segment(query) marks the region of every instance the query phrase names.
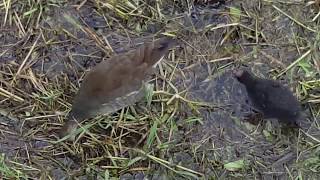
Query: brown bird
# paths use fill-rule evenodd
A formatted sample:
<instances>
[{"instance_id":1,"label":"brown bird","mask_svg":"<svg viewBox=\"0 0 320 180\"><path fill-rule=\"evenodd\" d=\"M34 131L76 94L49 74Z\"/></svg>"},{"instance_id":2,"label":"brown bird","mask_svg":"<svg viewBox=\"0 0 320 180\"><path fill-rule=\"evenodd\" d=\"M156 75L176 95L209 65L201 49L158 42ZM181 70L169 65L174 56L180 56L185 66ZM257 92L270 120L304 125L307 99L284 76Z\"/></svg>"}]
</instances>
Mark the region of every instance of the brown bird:
<instances>
[{"instance_id":1,"label":"brown bird","mask_svg":"<svg viewBox=\"0 0 320 180\"><path fill-rule=\"evenodd\" d=\"M60 138L65 136L77 128L78 124L86 119L97 115L113 113L127 106L132 105L141 99L144 95L144 86L148 76L152 74L153 68L164 56L174 44L174 40L170 38L164 37L152 42L145 43L136 49L123 54L114 56L108 60L101 62L90 71L85 77L75 98L70 112L66 122L62 128L60 134Z\"/></svg>"},{"instance_id":2,"label":"brown bird","mask_svg":"<svg viewBox=\"0 0 320 180\"><path fill-rule=\"evenodd\" d=\"M286 124L292 127L299 127L297 121L301 116L301 109L299 101L297 99L289 89L289 88L284 86L279 82L274 80L258 78L245 70L239 70L234 72L235 75L239 82L245 85L248 95L254 106L259 112L263 114L264 118L276 118L281 122Z\"/></svg>"}]
</instances>

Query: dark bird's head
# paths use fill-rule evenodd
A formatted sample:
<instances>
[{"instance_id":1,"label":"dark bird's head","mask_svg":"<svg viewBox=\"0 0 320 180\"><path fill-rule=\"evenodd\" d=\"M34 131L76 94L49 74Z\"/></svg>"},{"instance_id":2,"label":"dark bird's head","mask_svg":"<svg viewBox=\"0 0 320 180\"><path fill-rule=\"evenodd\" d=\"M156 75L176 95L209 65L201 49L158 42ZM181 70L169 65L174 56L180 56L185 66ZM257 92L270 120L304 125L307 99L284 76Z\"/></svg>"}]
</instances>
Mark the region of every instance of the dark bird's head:
<instances>
[{"instance_id":1,"label":"dark bird's head","mask_svg":"<svg viewBox=\"0 0 320 180\"><path fill-rule=\"evenodd\" d=\"M255 82L255 77L247 71L245 70L235 70L233 73L235 77L236 77L239 82L247 86L247 85L254 84Z\"/></svg>"}]
</instances>

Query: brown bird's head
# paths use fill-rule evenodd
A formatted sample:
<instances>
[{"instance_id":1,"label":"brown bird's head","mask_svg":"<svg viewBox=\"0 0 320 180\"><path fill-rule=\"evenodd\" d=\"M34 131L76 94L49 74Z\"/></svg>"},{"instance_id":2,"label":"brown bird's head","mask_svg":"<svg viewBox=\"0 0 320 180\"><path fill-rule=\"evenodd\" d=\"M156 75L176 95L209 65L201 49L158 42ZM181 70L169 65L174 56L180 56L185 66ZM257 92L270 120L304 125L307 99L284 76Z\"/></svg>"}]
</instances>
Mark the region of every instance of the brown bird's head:
<instances>
[{"instance_id":1,"label":"brown bird's head","mask_svg":"<svg viewBox=\"0 0 320 180\"><path fill-rule=\"evenodd\" d=\"M152 66L162 59L163 56L168 53L169 49L173 47L174 46L176 41L173 39L169 37L164 37L149 43L147 43L143 46L147 49L143 50L148 53L145 54L145 60L148 65L148 66Z\"/></svg>"}]
</instances>

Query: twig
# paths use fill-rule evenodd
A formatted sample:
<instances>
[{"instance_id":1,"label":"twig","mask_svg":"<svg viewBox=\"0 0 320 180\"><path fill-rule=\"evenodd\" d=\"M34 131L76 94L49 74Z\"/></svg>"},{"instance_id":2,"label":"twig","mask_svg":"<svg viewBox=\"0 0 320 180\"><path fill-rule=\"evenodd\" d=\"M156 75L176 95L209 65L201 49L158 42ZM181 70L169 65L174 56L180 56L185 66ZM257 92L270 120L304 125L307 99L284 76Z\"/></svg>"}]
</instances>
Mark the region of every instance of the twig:
<instances>
[{"instance_id":1,"label":"twig","mask_svg":"<svg viewBox=\"0 0 320 180\"><path fill-rule=\"evenodd\" d=\"M311 53L311 49L309 50L300 57L295 61L291 64L285 69L276 76L276 78L279 78L281 76L293 67L302 60L308 55Z\"/></svg>"},{"instance_id":2,"label":"twig","mask_svg":"<svg viewBox=\"0 0 320 180\"><path fill-rule=\"evenodd\" d=\"M309 31L316 32L317 32L317 31L305 25L292 17L280 9L274 5L271 6L273 7L280 12L286 16L299 25L309 30Z\"/></svg>"},{"instance_id":3,"label":"twig","mask_svg":"<svg viewBox=\"0 0 320 180\"><path fill-rule=\"evenodd\" d=\"M39 34L39 35L32 46L27 55L20 66L17 72L13 78L12 83L15 81L17 76L18 76L25 65L27 61L31 55L38 41L41 36L41 34Z\"/></svg>"}]
</instances>

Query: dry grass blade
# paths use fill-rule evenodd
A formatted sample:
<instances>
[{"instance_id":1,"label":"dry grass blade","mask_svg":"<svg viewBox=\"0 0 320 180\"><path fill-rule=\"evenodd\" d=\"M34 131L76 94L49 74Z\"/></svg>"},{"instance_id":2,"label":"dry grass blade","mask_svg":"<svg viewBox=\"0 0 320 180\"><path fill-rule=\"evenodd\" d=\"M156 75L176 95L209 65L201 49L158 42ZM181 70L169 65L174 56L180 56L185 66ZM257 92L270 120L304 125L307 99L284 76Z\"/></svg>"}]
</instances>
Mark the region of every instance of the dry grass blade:
<instances>
[{"instance_id":1,"label":"dry grass blade","mask_svg":"<svg viewBox=\"0 0 320 180\"><path fill-rule=\"evenodd\" d=\"M24 99L14 94L13 94L6 90L0 87L0 95L5 96L3 97L11 98L16 101L23 102L24 100Z\"/></svg>"},{"instance_id":2,"label":"dry grass blade","mask_svg":"<svg viewBox=\"0 0 320 180\"><path fill-rule=\"evenodd\" d=\"M305 25L299 21L289 15L276 6L274 5L271 6L289 18L296 23L304 28L306 28L308 30L312 32L317 32L317 31Z\"/></svg>"},{"instance_id":3,"label":"dry grass blade","mask_svg":"<svg viewBox=\"0 0 320 180\"><path fill-rule=\"evenodd\" d=\"M168 168L173 168L175 167L182 170L189 172L193 174L198 175L202 177L205 175L201 173L200 173L184 167L182 166L173 164L167 161L157 157L151 155L139 149L133 149L136 151L142 154L156 162L161 164Z\"/></svg>"},{"instance_id":4,"label":"dry grass blade","mask_svg":"<svg viewBox=\"0 0 320 180\"><path fill-rule=\"evenodd\" d=\"M316 4L318 0L307 3L300 1L244 0L240 1L213 0L179 1L112 0L108 1L91 0L73 1L48 1L32 0L24 1L2 0L0 4L0 107L0 141L1 151L5 155L0 157L0 179L60 179L64 178L89 179L231 179L239 178L256 179L319 179L320 114L319 49L320 35L318 31L320 14ZM147 39L157 39L164 36L170 36L177 40L177 44L155 69L156 73L149 82L152 86L146 88L145 98L133 105L106 116L100 116L81 123L78 129L60 140L55 137L59 130L87 71L111 55L126 52L134 43L138 46ZM253 110L245 89L236 79L231 72L240 66L245 66L261 77L275 77L295 87L294 92L301 102L305 117L301 118L303 129L298 132L283 127L275 121L264 120L260 117L251 117ZM74 142L65 141L69 136L78 135ZM254 125L246 118L251 118L257 121ZM116 84L119 77L105 77L114 79Z\"/></svg>"},{"instance_id":5,"label":"dry grass blade","mask_svg":"<svg viewBox=\"0 0 320 180\"><path fill-rule=\"evenodd\" d=\"M40 33L37 38L31 47L27 55L21 64L19 68L14 76L12 81L11 84L14 83L17 77L18 76L19 76L25 65L31 55L35 48L37 44L39 39L40 39L41 35Z\"/></svg>"},{"instance_id":6,"label":"dry grass blade","mask_svg":"<svg viewBox=\"0 0 320 180\"><path fill-rule=\"evenodd\" d=\"M5 26L7 21L8 16L10 7L11 5L11 0L9 0L5 1L7 0L3 0L3 4L5 9L5 15L4 19L3 26Z\"/></svg>"},{"instance_id":7,"label":"dry grass blade","mask_svg":"<svg viewBox=\"0 0 320 180\"><path fill-rule=\"evenodd\" d=\"M277 79L278 78L281 76L293 67L302 60L309 55L312 51L311 49L306 52L296 60L287 67L277 75Z\"/></svg>"},{"instance_id":8,"label":"dry grass blade","mask_svg":"<svg viewBox=\"0 0 320 180\"><path fill-rule=\"evenodd\" d=\"M78 22L70 15L66 13L64 13L63 16L66 20L77 28L83 31L83 32L87 33L88 36L96 42L97 46L107 54L109 54L109 51L113 51L110 45L109 45L109 49L106 49L106 48L103 43L103 42L99 36L93 31L89 29L91 28L85 27L84 27ZM108 42L106 43L109 44Z\"/></svg>"}]
</instances>

